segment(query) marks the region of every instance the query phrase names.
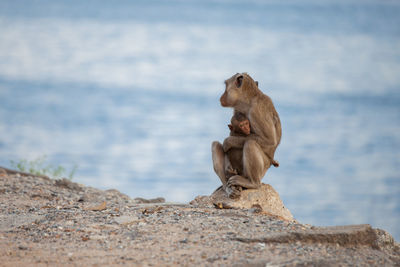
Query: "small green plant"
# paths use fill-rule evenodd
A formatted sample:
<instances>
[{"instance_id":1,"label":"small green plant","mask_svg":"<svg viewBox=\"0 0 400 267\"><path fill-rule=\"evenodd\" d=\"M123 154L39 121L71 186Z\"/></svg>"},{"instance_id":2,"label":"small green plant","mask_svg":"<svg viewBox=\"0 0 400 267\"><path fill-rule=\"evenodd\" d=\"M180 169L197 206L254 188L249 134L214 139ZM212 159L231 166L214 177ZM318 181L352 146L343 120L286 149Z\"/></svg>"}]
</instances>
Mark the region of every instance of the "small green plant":
<instances>
[{"instance_id":1,"label":"small green plant","mask_svg":"<svg viewBox=\"0 0 400 267\"><path fill-rule=\"evenodd\" d=\"M56 178L67 177L68 179L72 179L78 167L75 164L72 170L67 174L67 170L62 166L55 166L46 163L46 156L42 156L30 161L25 159L23 159L17 162L12 160L10 160L11 167L17 169L18 171L30 173L36 175L42 175L51 177Z\"/></svg>"}]
</instances>

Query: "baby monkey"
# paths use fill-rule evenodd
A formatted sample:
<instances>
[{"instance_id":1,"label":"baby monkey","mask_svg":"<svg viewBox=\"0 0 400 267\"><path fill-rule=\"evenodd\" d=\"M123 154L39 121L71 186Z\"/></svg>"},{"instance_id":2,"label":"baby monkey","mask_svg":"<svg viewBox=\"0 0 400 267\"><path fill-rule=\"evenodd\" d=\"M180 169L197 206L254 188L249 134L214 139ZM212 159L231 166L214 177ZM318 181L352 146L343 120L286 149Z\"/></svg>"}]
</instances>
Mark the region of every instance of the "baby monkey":
<instances>
[{"instance_id":1,"label":"baby monkey","mask_svg":"<svg viewBox=\"0 0 400 267\"><path fill-rule=\"evenodd\" d=\"M243 164L242 160L243 156L243 148L232 148L226 152L225 166L226 166L225 170L225 174L228 180L232 175L243 175ZM251 127L250 122L244 114L239 112L235 112L231 119L231 124L228 125L230 132L230 136L240 136L245 137L251 135ZM279 163L272 158L271 163L274 167L278 167Z\"/></svg>"}]
</instances>

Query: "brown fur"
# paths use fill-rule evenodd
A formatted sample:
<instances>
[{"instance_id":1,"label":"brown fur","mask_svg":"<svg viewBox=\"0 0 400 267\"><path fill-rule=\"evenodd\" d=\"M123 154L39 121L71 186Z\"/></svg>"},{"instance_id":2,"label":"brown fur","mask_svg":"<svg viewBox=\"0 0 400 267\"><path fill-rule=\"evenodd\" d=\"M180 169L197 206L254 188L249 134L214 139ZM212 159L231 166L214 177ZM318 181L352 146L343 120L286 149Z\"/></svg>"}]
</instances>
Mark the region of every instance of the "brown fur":
<instances>
[{"instance_id":1,"label":"brown fur","mask_svg":"<svg viewBox=\"0 0 400 267\"><path fill-rule=\"evenodd\" d=\"M235 189L239 186L246 188L258 188L265 173L273 162L275 151L280 142L282 133L280 120L271 99L260 91L255 81L246 73L238 74L233 75L230 79L225 81L226 89L220 100L222 107L233 107L235 112L240 112L246 115L250 122L252 128L252 132L248 137L236 136L231 136L225 139L223 145L217 142L213 142L212 147L213 161L214 169L221 180L227 193L232 197L236 197L240 194L240 190ZM243 175L234 175L228 179L223 171L225 163L224 154L232 148L243 148Z\"/></svg>"},{"instance_id":2,"label":"brown fur","mask_svg":"<svg viewBox=\"0 0 400 267\"><path fill-rule=\"evenodd\" d=\"M232 148L225 152L227 157L227 159L225 167L225 173L228 180L231 176L236 175L242 175L243 173L243 164L242 160L243 156L243 148ZM248 119L243 115L243 116L235 114L234 114L231 119L231 124L228 125L228 126L230 130L230 136L240 136L245 137L247 136L242 130L239 126L240 122L241 122Z\"/></svg>"}]
</instances>

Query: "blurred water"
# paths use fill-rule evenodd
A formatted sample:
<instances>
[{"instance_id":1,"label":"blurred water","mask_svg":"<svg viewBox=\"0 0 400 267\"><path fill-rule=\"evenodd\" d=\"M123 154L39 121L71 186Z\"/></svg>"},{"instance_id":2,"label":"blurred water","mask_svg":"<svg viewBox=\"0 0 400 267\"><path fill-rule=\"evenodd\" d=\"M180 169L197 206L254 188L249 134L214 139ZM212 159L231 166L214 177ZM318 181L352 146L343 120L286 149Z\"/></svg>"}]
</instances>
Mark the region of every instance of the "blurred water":
<instances>
[{"instance_id":1,"label":"blurred water","mask_svg":"<svg viewBox=\"0 0 400 267\"><path fill-rule=\"evenodd\" d=\"M319 225L366 223L388 230L399 240L400 226L400 5L395 1L294 1L283 3L279 1L175 1L166 3L162 1L1 1L0 6L0 165L9 166L9 160L32 159L46 154L50 162L71 168L75 164L79 166L74 181L102 188L115 188L134 197L165 197L170 201L188 202L197 195L210 193L220 184L212 169L210 146L213 140L222 141L228 134L227 124L232 112L220 106L218 100L223 90L223 80L237 72L248 71L260 84L260 88L273 99L282 121L283 135L276 157L282 166L269 170L263 181L272 184L280 194L285 203L299 221Z\"/></svg>"}]
</instances>

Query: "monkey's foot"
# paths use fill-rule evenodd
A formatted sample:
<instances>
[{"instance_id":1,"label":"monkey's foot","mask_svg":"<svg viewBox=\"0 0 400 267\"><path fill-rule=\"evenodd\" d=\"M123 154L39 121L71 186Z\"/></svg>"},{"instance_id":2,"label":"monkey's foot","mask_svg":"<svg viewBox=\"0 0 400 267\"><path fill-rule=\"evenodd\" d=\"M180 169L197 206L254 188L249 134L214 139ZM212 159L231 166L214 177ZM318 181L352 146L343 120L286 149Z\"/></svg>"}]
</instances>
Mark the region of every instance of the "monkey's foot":
<instances>
[{"instance_id":1,"label":"monkey's foot","mask_svg":"<svg viewBox=\"0 0 400 267\"><path fill-rule=\"evenodd\" d=\"M226 192L229 198L234 199L235 199L239 198L241 194L242 188L241 186L227 186L225 189Z\"/></svg>"}]
</instances>

